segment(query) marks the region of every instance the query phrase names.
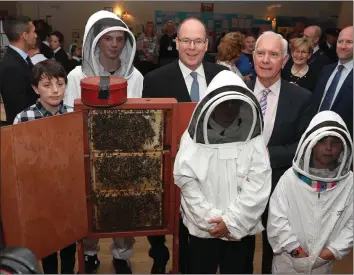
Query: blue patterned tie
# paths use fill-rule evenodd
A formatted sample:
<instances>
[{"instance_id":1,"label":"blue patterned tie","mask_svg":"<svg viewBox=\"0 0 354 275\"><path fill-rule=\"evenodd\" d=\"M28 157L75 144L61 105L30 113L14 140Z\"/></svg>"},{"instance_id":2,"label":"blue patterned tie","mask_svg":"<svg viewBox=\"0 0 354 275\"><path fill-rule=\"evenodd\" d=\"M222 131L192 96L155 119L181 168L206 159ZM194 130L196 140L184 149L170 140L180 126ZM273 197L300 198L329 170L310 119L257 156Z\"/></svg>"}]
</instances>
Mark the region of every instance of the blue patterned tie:
<instances>
[{"instance_id":1,"label":"blue patterned tie","mask_svg":"<svg viewBox=\"0 0 354 275\"><path fill-rule=\"evenodd\" d=\"M260 100L260 105L263 116L265 116L266 111L267 107L267 98L268 94L272 91L271 90L267 88L262 91L262 96Z\"/></svg>"},{"instance_id":2,"label":"blue patterned tie","mask_svg":"<svg viewBox=\"0 0 354 275\"><path fill-rule=\"evenodd\" d=\"M326 110L330 110L331 105L336 91L341 74L342 70L344 67L343 65L339 65L337 68L337 71L326 93L320 108L319 112Z\"/></svg>"},{"instance_id":3,"label":"blue patterned tie","mask_svg":"<svg viewBox=\"0 0 354 275\"><path fill-rule=\"evenodd\" d=\"M192 102L199 102L200 97L199 96L199 84L197 78L197 72L191 72L191 76L193 77L193 82L191 87L191 91L190 95Z\"/></svg>"}]
</instances>

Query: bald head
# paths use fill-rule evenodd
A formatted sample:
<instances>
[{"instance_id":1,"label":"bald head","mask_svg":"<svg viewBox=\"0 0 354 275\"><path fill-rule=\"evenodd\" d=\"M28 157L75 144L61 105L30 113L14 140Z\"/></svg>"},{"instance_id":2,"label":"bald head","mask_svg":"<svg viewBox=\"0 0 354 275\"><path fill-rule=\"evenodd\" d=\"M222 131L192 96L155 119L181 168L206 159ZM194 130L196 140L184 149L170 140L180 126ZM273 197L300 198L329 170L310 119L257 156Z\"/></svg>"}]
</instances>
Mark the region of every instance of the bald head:
<instances>
[{"instance_id":1,"label":"bald head","mask_svg":"<svg viewBox=\"0 0 354 275\"><path fill-rule=\"evenodd\" d=\"M322 35L322 31L320 27L315 25L312 26L308 26L310 27L305 28L304 33L304 37L305 37L311 40L315 48L317 46Z\"/></svg>"},{"instance_id":2,"label":"bald head","mask_svg":"<svg viewBox=\"0 0 354 275\"><path fill-rule=\"evenodd\" d=\"M186 19L182 21L178 28L177 33L178 36L182 30L182 29L189 28L203 28L205 33L205 38L207 38L207 31L205 26L203 22L199 19L194 17L189 17L191 18L186 18Z\"/></svg>"},{"instance_id":3,"label":"bald head","mask_svg":"<svg viewBox=\"0 0 354 275\"><path fill-rule=\"evenodd\" d=\"M339 34L337 42L337 55L339 59L342 64L347 62L353 60L353 30L354 32L353 26L349 26L349 27L344 28Z\"/></svg>"}]
</instances>

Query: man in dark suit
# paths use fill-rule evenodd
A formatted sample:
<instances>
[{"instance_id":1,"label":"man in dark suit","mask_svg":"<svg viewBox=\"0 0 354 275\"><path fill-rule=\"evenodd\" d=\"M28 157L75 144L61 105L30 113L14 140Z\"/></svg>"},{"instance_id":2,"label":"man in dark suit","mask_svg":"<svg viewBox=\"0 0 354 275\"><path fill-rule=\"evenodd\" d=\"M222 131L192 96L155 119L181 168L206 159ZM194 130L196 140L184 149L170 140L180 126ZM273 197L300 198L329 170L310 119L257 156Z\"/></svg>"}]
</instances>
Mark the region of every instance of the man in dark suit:
<instances>
[{"instance_id":1,"label":"man in dark suit","mask_svg":"<svg viewBox=\"0 0 354 275\"><path fill-rule=\"evenodd\" d=\"M188 18L181 23L177 34L176 45L179 55L179 59L171 63L149 73L144 78L143 97L148 98L174 98L181 102L197 102L203 98L206 94L207 86L211 81L221 70L229 70L223 66L203 61L204 55L208 47L208 43L206 29L204 25L199 19L193 18ZM148 237L151 247L149 254L154 260L154 264L151 273L165 273L165 267L169 259L169 252L165 244L165 236ZM187 273L187 263L188 257L186 251L188 243L188 231L181 221L180 226L180 234L179 271L183 273Z\"/></svg>"},{"instance_id":2,"label":"man in dark suit","mask_svg":"<svg viewBox=\"0 0 354 275\"><path fill-rule=\"evenodd\" d=\"M4 57L0 63L0 93L4 103L6 115L6 124L11 125L13 122L16 115L28 107L36 102L37 96L31 86L31 70L33 65L27 53L28 49L36 44L36 37L35 28L30 19L26 17L20 17L16 19L9 19L4 22L4 31L8 38L10 44Z\"/></svg>"},{"instance_id":3,"label":"man in dark suit","mask_svg":"<svg viewBox=\"0 0 354 275\"><path fill-rule=\"evenodd\" d=\"M338 60L337 54L336 51L336 45L338 36L340 32L340 29L335 28L331 28L326 30L326 41L320 45L320 49L325 52L325 53L331 62L337 62Z\"/></svg>"},{"instance_id":4,"label":"man in dark suit","mask_svg":"<svg viewBox=\"0 0 354 275\"><path fill-rule=\"evenodd\" d=\"M313 53L308 61L308 63L309 69L315 72L319 72L323 67L323 66L328 64L331 63L331 62L324 51L322 51L319 47L319 42L322 35L322 31L320 27L318 26L308 26L304 31L304 37L305 37L311 40L313 44Z\"/></svg>"},{"instance_id":5,"label":"man in dark suit","mask_svg":"<svg viewBox=\"0 0 354 275\"><path fill-rule=\"evenodd\" d=\"M280 78L280 73L287 60L287 41L280 35L273 32L265 32L257 39L254 55L254 61L257 78L248 83L248 87L252 90L259 101L264 118L264 136L269 153L272 172L272 192L283 173L292 165L292 161L299 141L303 133L311 120L313 113L310 106L311 93L303 88L294 84L292 84ZM262 268L262 273L267 274L271 273L273 253L268 241L266 230L265 230L262 237L263 243ZM266 228L268 215L268 205L262 217L263 226Z\"/></svg>"},{"instance_id":6,"label":"man in dark suit","mask_svg":"<svg viewBox=\"0 0 354 275\"><path fill-rule=\"evenodd\" d=\"M353 134L353 25L345 28L340 32L337 43L337 54L339 59L337 63L332 64L325 66L321 72L320 77L313 93L313 99L312 101L316 111L318 112L326 110L331 110L339 114L346 124L350 133Z\"/></svg>"}]
</instances>

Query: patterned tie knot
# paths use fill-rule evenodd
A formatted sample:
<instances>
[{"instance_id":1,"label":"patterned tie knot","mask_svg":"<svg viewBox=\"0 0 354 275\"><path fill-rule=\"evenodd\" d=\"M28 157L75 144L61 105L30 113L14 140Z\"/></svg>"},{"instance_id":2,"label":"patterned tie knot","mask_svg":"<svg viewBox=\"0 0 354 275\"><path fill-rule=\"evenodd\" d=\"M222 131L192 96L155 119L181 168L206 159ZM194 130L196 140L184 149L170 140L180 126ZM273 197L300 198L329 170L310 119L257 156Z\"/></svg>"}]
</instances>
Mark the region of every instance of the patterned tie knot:
<instances>
[{"instance_id":1,"label":"patterned tie knot","mask_svg":"<svg viewBox=\"0 0 354 275\"><path fill-rule=\"evenodd\" d=\"M343 65L339 65L337 68L337 69L340 73L343 69L345 67Z\"/></svg>"},{"instance_id":2,"label":"patterned tie knot","mask_svg":"<svg viewBox=\"0 0 354 275\"><path fill-rule=\"evenodd\" d=\"M271 91L271 90L267 88L263 90L262 93L263 96L267 96Z\"/></svg>"},{"instance_id":3,"label":"patterned tie knot","mask_svg":"<svg viewBox=\"0 0 354 275\"><path fill-rule=\"evenodd\" d=\"M192 72L190 73L194 80L197 80L197 72Z\"/></svg>"}]
</instances>

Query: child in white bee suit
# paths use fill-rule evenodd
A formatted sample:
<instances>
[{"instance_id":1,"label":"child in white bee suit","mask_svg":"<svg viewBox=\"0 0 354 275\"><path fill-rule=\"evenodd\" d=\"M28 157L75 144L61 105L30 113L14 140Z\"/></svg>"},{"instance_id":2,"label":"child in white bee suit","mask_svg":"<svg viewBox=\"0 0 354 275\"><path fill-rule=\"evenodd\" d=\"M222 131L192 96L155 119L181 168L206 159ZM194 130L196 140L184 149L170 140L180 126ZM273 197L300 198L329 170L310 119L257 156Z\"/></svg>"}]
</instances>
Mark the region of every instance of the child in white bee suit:
<instances>
[{"instance_id":1,"label":"child in white bee suit","mask_svg":"<svg viewBox=\"0 0 354 275\"><path fill-rule=\"evenodd\" d=\"M188 273L194 274L198 273L215 274L219 268L222 274L230 273L237 274L253 273L253 259L255 244L255 234L264 230L261 221L261 216L265 209L271 190L271 171L269 159L262 133L263 125L263 120L260 106L256 98L239 77L229 71L221 71L212 81L207 90L207 94L203 100L199 102L194 111L188 128L182 136L180 148L175 161L174 172L175 184L181 189L181 202L183 222L188 229L191 236L189 240L189 264L187 268Z\"/></svg>"},{"instance_id":2,"label":"child in white bee suit","mask_svg":"<svg viewBox=\"0 0 354 275\"><path fill-rule=\"evenodd\" d=\"M271 197L267 229L269 242L275 254L272 268L274 273L309 273L320 274L331 273L333 265L333 260L342 258L349 252L353 245L353 174L350 170L352 159L352 141L346 125L339 115L331 111L323 111L316 115L303 135L299 143L292 167L281 178Z\"/></svg>"}]
</instances>

